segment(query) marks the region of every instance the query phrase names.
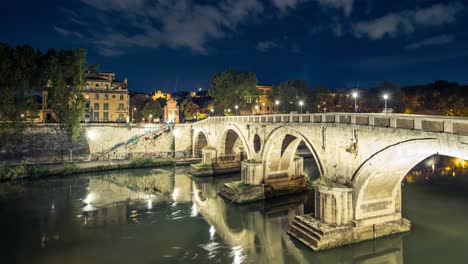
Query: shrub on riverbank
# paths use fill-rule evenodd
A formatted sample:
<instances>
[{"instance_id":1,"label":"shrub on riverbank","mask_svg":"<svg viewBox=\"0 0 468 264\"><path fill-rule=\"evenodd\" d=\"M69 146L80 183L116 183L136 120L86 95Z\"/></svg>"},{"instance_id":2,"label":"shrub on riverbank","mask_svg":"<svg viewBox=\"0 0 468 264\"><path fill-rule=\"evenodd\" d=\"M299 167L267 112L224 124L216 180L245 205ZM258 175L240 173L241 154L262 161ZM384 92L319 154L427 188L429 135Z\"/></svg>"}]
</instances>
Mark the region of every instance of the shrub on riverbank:
<instances>
[{"instance_id":1,"label":"shrub on riverbank","mask_svg":"<svg viewBox=\"0 0 468 264\"><path fill-rule=\"evenodd\" d=\"M11 180L12 180L24 177L26 170L25 163L23 162L15 166L10 166L4 162L0 162L0 181Z\"/></svg>"},{"instance_id":2,"label":"shrub on riverbank","mask_svg":"<svg viewBox=\"0 0 468 264\"><path fill-rule=\"evenodd\" d=\"M172 159L156 159L149 157L138 157L136 158L131 159L130 163L130 167L136 168L140 168L156 166L162 166L174 164Z\"/></svg>"}]
</instances>

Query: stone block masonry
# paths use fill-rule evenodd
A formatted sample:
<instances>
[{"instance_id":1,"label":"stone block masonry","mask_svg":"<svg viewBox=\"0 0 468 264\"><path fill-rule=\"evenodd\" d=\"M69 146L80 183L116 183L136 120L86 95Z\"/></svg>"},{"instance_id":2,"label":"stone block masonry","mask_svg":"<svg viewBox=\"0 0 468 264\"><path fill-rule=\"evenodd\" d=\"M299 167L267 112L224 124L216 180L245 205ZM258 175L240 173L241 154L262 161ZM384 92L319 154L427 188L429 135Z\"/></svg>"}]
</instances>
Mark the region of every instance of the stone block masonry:
<instances>
[{"instance_id":1,"label":"stone block masonry","mask_svg":"<svg viewBox=\"0 0 468 264\"><path fill-rule=\"evenodd\" d=\"M22 142L13 148L0 150L0 159L9 162L18 162L22 160L29 162L59 162L70 159L70 150L72 150L72 161L84 161L89 160L119 145L132 139L159 129L163 125L157 124L83 124L80 134L77 140L72 143L68 140L67 136L60 128L58 124L33 124L25 132ZM170 133L160 138L145 138L144 143L140 143L135 151L146 153L169 152L173 149L177 152L190 152L192 144L191 125L180 124L174 126Z\"/></svg>"}]
</instances>

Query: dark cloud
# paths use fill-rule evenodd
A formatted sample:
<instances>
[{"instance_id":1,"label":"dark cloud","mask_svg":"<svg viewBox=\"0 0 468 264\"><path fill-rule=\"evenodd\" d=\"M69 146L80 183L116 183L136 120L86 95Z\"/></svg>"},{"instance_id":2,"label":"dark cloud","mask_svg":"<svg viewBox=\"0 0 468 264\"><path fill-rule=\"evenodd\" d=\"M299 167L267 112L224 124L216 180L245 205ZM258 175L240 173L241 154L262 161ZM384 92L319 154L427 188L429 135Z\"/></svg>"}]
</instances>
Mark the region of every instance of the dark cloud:
<instances>
[{"instance_id":1,"label":"dark cloud","mask_svg":"<svg viewBox=\"0 0 468 264\"><path fill-rule=\"evenodd\" d=\"M442 34L444 35L440 35L434 36L430 38L424 39L420 41L412 43L406 46L406 49L411 50L418 49L427 46L438 46L448 44L454 41L455 39L454 35Z\"/></svg>"},{"instance_id":2,"label":"dark cloud","mask_svg":"<svg viewBox=\"0 0 468 264\"><path fill-rule=\"evenodd\" d=\"M429 27L438 26L455 22L458 14L463 10L464 6L458 2L447 4L436 4L429 7L411 10L406 10L396 13L391 13L379 18L367 21L363 21L356 23L353 27L353 32L355 36L359 38L364 37L368 37L371 39L380 39L386 37L395 37L401 34L406 34L414 32L419 27Z\"/></svg>"}]
</instances>

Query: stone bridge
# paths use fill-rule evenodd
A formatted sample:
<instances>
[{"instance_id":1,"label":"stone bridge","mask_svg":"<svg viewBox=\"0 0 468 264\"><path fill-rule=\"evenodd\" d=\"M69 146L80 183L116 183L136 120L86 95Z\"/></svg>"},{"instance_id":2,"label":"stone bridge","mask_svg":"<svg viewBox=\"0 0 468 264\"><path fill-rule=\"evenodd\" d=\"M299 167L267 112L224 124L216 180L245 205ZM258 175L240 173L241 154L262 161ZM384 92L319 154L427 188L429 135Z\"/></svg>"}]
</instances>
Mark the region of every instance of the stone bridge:
<instances>
[{"instance_id":1,"label":"stone bridge","mask_svg":"<svg viewBox=\"0 0 468 264\"><path fill-rule=\"evenodd\" d=\"M219 172L241 170L242 181L225 185L220 194L236 202L247 202L283 194L304 191L307 187L308 177L304 175L302 158L295 155L298 147L302 142L309 148L320 172L320 178L315 185L315 214L311 216L297 216L291 227L291 234L314 249L323 249L408 230L410 226L409 221L401 217L401 182L409 171L423 160L435 154L450 156L468 160L468 119L451 117L393 114L328 113L324 114L299 114L221 117L213 117L193 124L193 154L202 154L203 162L192 168L195 174L215 174Z\"/></svg>"}]
</instances>

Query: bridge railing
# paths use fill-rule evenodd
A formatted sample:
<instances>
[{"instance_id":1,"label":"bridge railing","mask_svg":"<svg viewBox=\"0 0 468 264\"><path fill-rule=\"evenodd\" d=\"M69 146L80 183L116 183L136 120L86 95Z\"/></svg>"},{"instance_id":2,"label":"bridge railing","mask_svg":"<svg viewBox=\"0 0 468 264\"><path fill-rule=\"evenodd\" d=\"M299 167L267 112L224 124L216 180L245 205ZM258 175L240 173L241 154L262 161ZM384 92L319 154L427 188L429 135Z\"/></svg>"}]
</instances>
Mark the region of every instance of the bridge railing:
<instances>
[{"instance_id":1,"label":"bridge railing","mask_svg":"<svg viewBox=\"0 0 468 264\"><path fill-rule=\"evenodd\" d=\"M369 113L307 113L305 114L284 114L262 115L236 116L227 116L213 117L194 123L194 126L214 124L221 122L248 123L331 123L348 124L368 126L396 128L401 129L418 130L428 132L441 132L454 134L468 136L468 118L462 117L439 116L421 115L399 114Z\"/></svg>"}]
</instances>

